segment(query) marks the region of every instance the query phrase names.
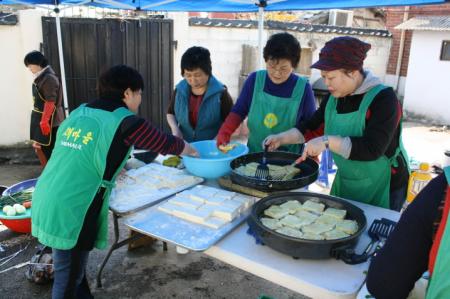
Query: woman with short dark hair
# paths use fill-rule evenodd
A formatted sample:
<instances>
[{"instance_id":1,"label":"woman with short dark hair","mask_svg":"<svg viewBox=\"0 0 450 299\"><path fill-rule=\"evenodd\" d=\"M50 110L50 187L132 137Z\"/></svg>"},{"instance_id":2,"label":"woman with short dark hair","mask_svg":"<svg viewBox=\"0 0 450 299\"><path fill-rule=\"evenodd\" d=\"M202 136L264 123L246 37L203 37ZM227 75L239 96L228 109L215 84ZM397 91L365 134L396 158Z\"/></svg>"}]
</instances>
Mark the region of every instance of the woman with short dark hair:
<instances>
[{"instance_id":1,"label":"woman with short dark hair","mask_svg":"<svg viewBox=\"0 0 450 299\"><path fill-rule=\"evenodd\" d=\"M221 125L227 116L233 104L232 99L228 92L226 87L212 75L212 68L209 49L201 47L195 46L188 49L183 55L181 61L181 75L185 78L178 83L172 96L167 113L167 120L173 134L184 139L189 142L204 140L210 140L215 138Z\"/></svg>"},{"instance_id":2,"label":"woman with short dark hair","mask_svg":"<svg viewBox=\"0 0 450 299\"><path fill-rule=\"evenodd\" d=\"M37 153L40 158L43 167L50 158L55 143L56 133L59 126L65 117L62 100L62 90L59 80L54 71L48 63L47 59L40 51L31 51L24 58L24 64L34 76L34 80L32 85L33 103L33 109L31 114L30 129L30 138ZM40 152L41 150L45 158L41 158Z\"/></svg>"},{"instance_id":3,"label":"woman with short dark hair","mask_svg":"<svg viewBox=\"0 0 450 299\"><path fill-rule=\"evenodd\" d=\"M144 87L143 79L137 70L125 65L117 65L104 72L100 77L98 83L99 98L89 103L81 105L60 125L53 154L38 181L33 196L32 234L43 244L53 249L54 279L52 294L52 299L73 298L92 298L86 278L86 267L89 254L93 247L104 249L108 243L108 217L109 197L118 173L122 170L133 147L164 154L187 155L197 155L197 151L181 139L161 131L146 120L136 115L141 102L141 93Z\"/></svg>"},{"instance_id":4,"label":"woman with short dark hair","mask_svg":"<svg viewBox=\"0 0 450 299\"><path fill-rule=\"evenodd\" d=\"M345 36L335 38L327 42L320 52L318 61L310 67L319 69L331 95L321 103L320 107L312 117L304 122L285 132L267 137L265 143L272 150L283 144L302 143L307 141L302 160L308 156L317 156L328 147L331 151L338 169L330 194L341 197L399 211L406 197L406 189L409 175L407 157L401 142L401 126L402 108L392 88L382 85L380 80L369 72L363 69L363 63L371 45L353 37Z\"/></svg>"},{"instance_id":5,"label":"woman with short dark hair","mask_svg":"<svg viewBox=\"0 0 450 299\"><path fill-rule=\"evenodd\" d=\"M217 146L229 143L232 134L246 117L248 117L249 138L247 144L251 152L263 151L262 142L268 135L282 132L299 124L302 120L307 119L314 113L316 107L312 89L306 79L293 73L300 60L301 50L300 44L294 36L288 33L278 33L271 36L265 45L263 54L266 65L266 70L261 70L250 74L245 82L237 101L219 132L217 140ZM283 149L293 152L298 152L298 145L290 145Z\"/></svg>"}]
</instances>

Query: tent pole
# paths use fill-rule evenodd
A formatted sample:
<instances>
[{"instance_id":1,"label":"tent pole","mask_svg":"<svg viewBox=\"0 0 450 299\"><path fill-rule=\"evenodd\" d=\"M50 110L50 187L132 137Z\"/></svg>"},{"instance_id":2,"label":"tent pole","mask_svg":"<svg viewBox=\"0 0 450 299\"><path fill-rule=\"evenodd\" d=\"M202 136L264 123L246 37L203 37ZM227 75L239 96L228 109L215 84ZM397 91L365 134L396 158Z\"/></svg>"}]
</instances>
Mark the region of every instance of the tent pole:
<instances>
[{"instance_id":1,"label":"tent pole","mask_svg":"<svg viewBox=\"0 0 450 299\"><path fill-rule=\"evenodd\" d=\"M258 69L263 69L263 40L264 20L264 6L260 5L258 8L258 57Z\"/></svg>"},{"instance_id":2,"label":"tent pole","mask_svg":"<svg viewBox=\"0 0 450 299\"><path fill-rule=\"evenodd\" d=\"M65 72L64 61L62 42L61 32L60 17L59 15L60 11L57 5L54 10L56 14L56 22L57 40L58 50L60 65L61 79L63 94L64 108L65 116L67 117L69 113L69 108L67 95L66 78Z\"/></svg>"}]
</instances>

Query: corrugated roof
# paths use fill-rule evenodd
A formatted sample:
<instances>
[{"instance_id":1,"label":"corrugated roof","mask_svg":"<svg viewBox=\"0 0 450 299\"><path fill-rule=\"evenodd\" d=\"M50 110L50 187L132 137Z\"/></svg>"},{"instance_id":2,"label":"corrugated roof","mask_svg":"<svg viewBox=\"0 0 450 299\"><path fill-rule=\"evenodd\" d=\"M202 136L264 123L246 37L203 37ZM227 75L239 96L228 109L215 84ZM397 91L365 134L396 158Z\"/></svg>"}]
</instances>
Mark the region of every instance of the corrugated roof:
<instances>
[{"instance_id":1,"label":"corrugated roof","mask_svg":"<svg viewBox=\"0 0 450 299\"><path fill-rule=\"evenodd\" d=\"M419 16L410 19L403 23L395 27L395 29L412 30L435 31L450 31L450 16Z\"/></svg>"},{"instance_id":2,"label":"corrugated roof","mask_svg":"<svg viewBox=\"0 0 450 299\"><path fill-rule=\"evenodd\" d=\"M385 30L362 28L345 27L339 26L307 24L287 22L271 21L265 21L265 28L270 29L274 29L304 32L331 33L337 34L354 35L375 36L387 38L391 37L392 35L389 31ZM193 17L189 19L189 26L196 26L221 27L230 28L257 28L258 24L257 21L251 20L215 19Z\"/></svg>"}]
</instances>

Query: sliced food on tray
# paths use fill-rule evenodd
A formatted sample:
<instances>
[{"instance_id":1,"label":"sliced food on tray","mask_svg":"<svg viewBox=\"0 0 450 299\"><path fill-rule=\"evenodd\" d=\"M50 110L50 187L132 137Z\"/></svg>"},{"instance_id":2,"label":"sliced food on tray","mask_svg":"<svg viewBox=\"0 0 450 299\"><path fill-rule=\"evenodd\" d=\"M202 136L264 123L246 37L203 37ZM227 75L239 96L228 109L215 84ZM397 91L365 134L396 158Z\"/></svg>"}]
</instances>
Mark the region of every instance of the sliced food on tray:
<instances>
[{"instance_id":1,"label":"sliced food on tray","mask_svg":"<svg viewBox=\"0 0 450 299\"><path fill-rule=\"evenodd\" d=\"M179 218L198 224L200 224L214 229L218 229L237 218L242 213L249 209L255 201L254 197L239 195L234 192L225 191L210 187L200 185L191 189L183 191L172 197L158 206L158 210Z\"/></svg>"},{"instance_id":2,"label":"sliced food on tray","mask_svg":"<svg viewBox=\"0 0 450 299\"><path fill-rule=\"evenodd\" d=\"M302 170L292 165L283 165L267 164L269 170L269 174L273 179L280 180L290 180ZM236 168L236 172L242 175L250 177L256 177L256 171L260 163L255 162L251 162L244 165L242 165Z\"/></svg>"},{"instance_id":3,"label":"sliced food on tray","mask_svg":"<svg viewBox=\"0 0 450 299\"><path fill-rule=\"evenodd\" d=\"M319 201L308 200L303 203L296 200L289 200L280 204L273 204L264 210L260 220L263 225L269 229L281 234L291 237L310 240L334 240L348 237L354 234L358 231L358 223L354 220L344 218L348 215L346 210L329 207Z\"/></svg>"}]
</instances>

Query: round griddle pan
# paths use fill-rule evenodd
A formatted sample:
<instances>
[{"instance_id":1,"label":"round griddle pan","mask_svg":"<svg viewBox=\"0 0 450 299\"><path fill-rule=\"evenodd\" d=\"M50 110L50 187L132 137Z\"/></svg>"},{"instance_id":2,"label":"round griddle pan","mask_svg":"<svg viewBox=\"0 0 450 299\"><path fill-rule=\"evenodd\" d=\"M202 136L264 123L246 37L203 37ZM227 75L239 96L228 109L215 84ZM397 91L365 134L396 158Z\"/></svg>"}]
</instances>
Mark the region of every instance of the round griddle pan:
<instances>
[{"instance_id":1,"label":"round griddle pan","mask_svg":"<svg viewBox=\"0 0 450 299\"><path fill-rule=\"evenodd\" d=\"M295 166L301 170L293 179L286 180L260 179L239 174L236 170L239 167L247 164L253 162L261 163L263 152L258 152L241 156L231 161L230 166L232 170L230 174L230 178L234 183L262 191L277 191L297 189L304 187L317 180L319 164L312 159L308 158ZM288 152L276 151L274 152L267 152L266 155L268 164L282 165L290 165L301 156L301 155Z\"/></svg>"}]
</instances>

